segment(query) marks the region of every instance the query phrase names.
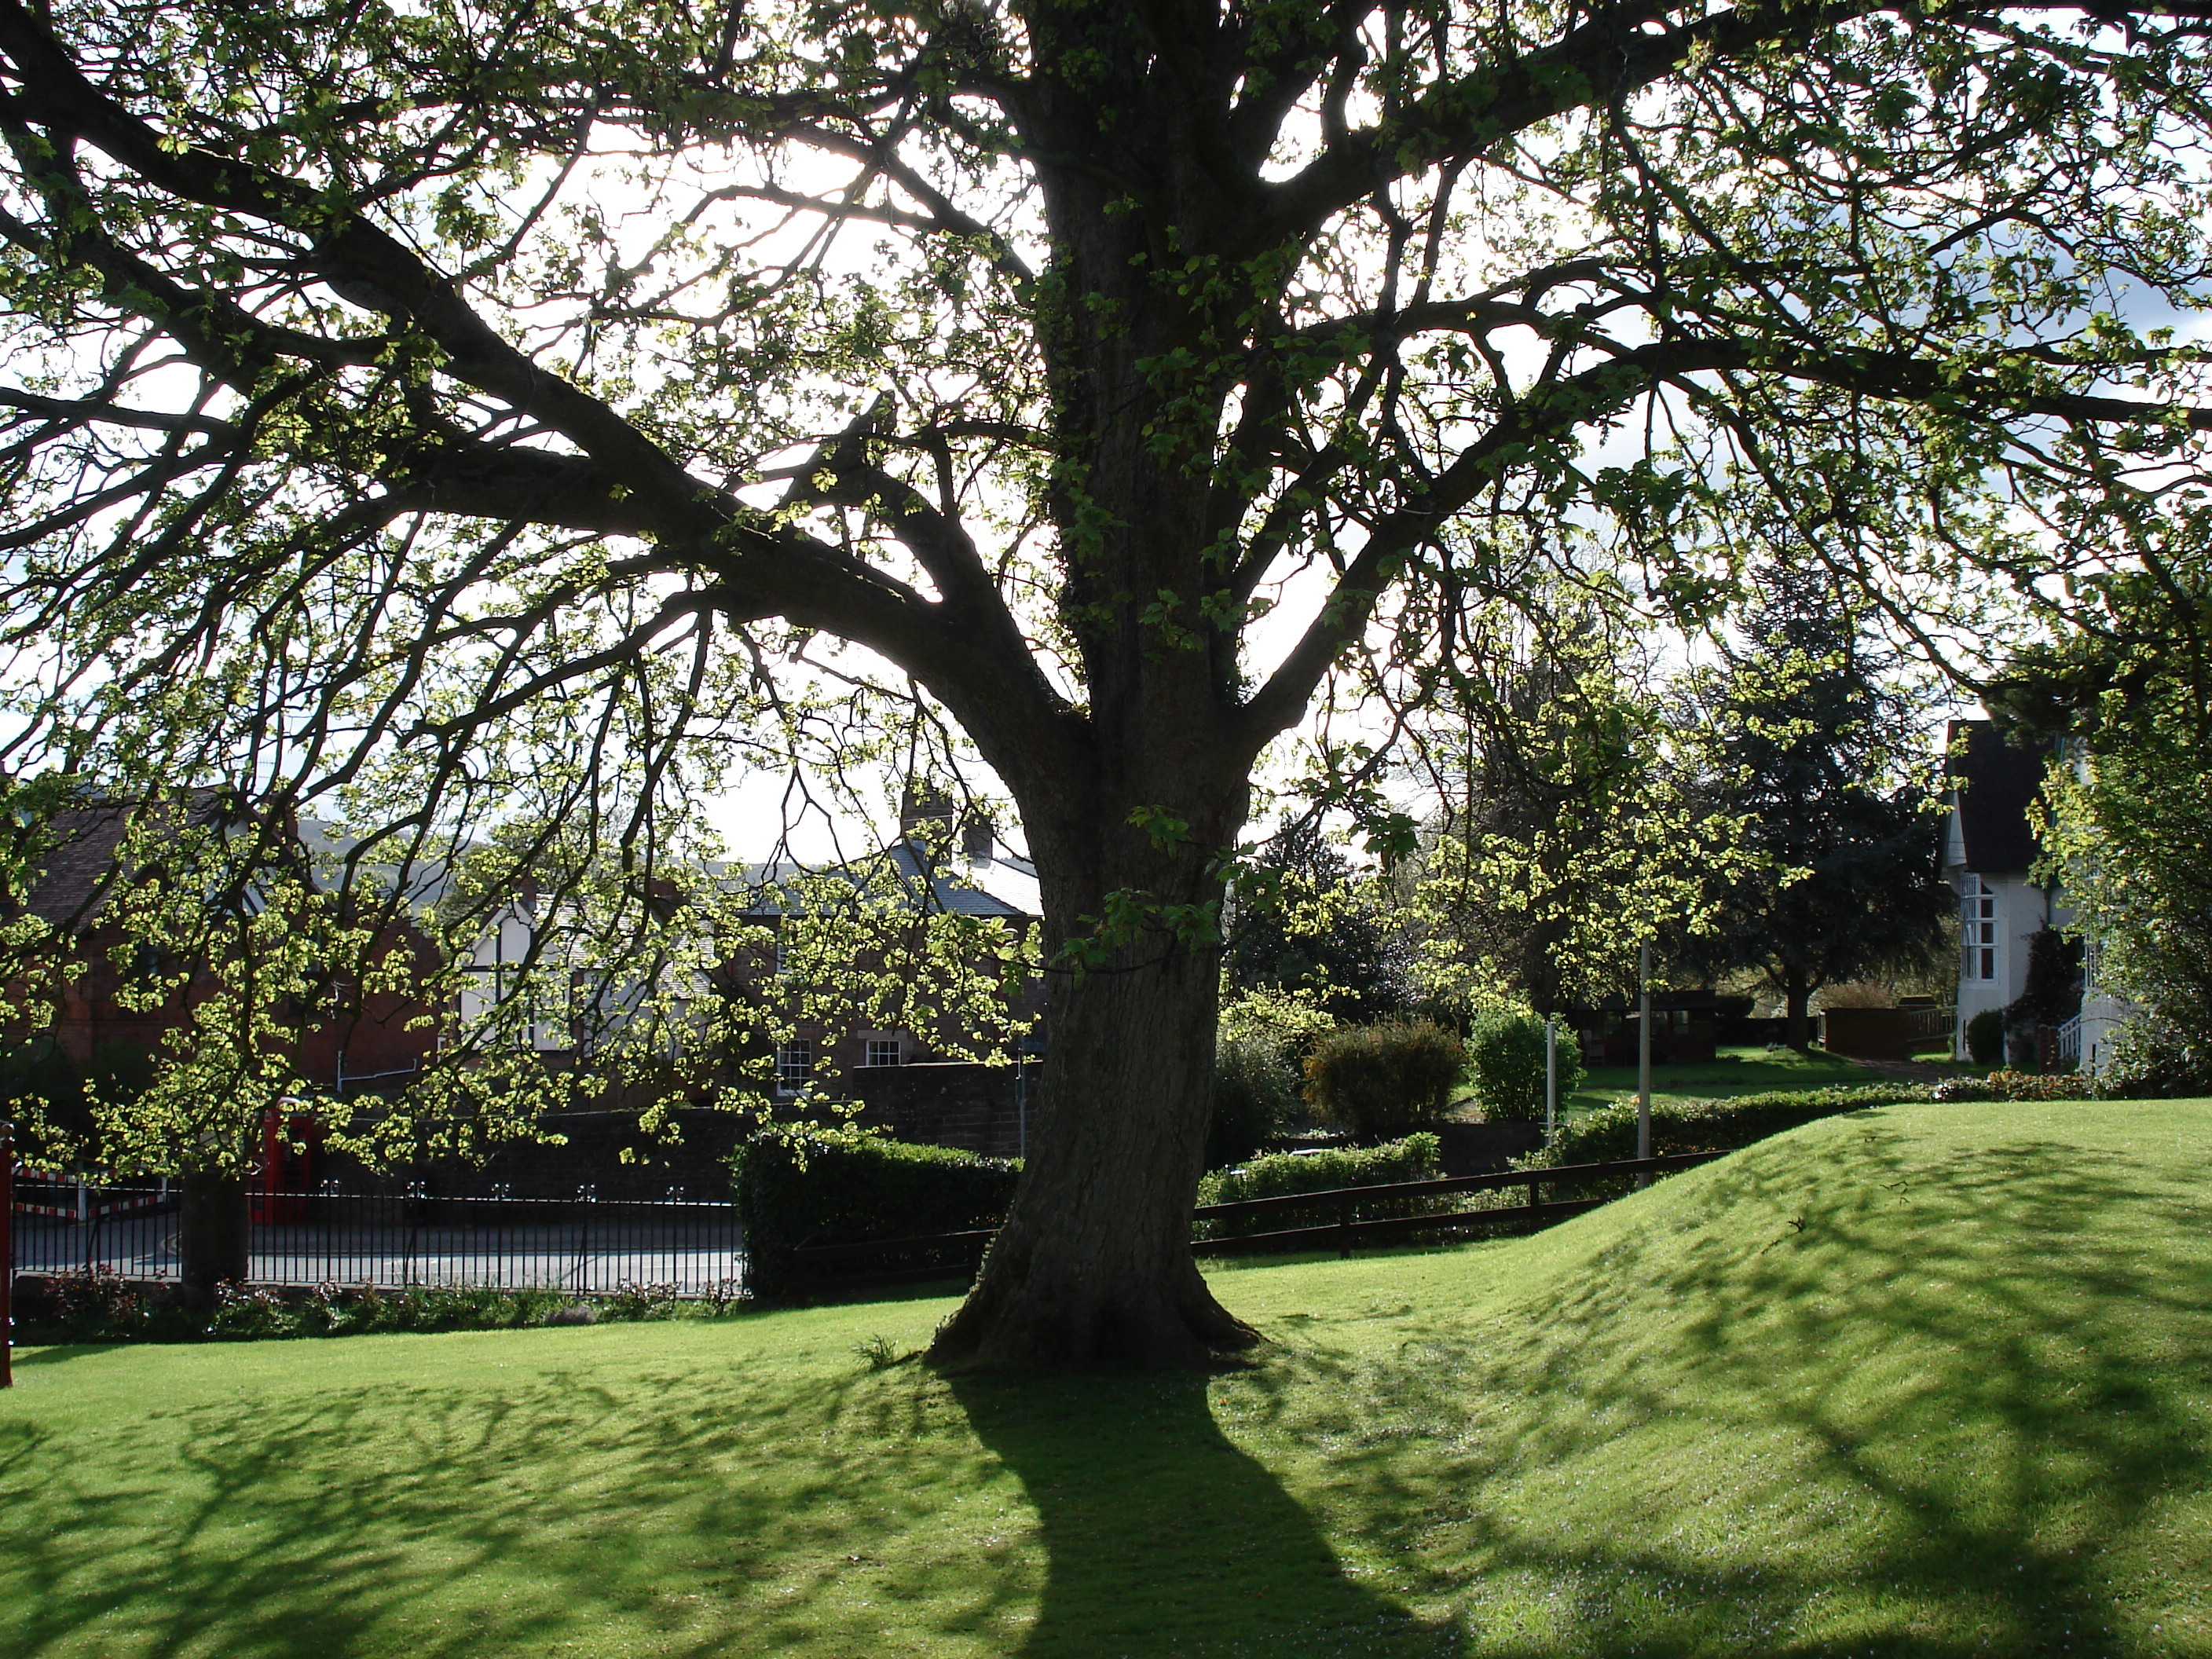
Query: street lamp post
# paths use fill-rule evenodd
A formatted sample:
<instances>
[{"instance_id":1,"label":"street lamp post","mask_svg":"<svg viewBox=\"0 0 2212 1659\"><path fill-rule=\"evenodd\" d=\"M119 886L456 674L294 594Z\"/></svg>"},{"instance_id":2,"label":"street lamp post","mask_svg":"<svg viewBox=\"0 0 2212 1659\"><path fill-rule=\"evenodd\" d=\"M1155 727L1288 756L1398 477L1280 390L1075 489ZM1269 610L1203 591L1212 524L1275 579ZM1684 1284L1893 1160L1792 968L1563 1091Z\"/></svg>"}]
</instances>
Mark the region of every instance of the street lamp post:
<instances>
[{"instance_id":1,"label":"street lamp post","mask_svg":"<svg viewBox=\"0 0 2212 1659\"><path fill-rule=\"evenodd\" d=\"M1638 1127L1637 1158L1648 1159L1652 1156L1650 1117L1651 1054L1650 949L1648 942L1640 946L1638 967L1639 1005ZM1646 1171L1637 1177L1639 1189L1649 1187L1650 1177Z\"/></svg>"},{"instance_id":2,"label":"street lamp post","mask_svg":"<svg viewBox=\"0 0 2212 1659\"><path fill-rule=\"evenodd\" d=\"M12 1290L15 1273L13 1249L13 1182L14 1153L11 1123L0 1119L0 1389L12 1386Z\"/></svg>"}]
</instances>

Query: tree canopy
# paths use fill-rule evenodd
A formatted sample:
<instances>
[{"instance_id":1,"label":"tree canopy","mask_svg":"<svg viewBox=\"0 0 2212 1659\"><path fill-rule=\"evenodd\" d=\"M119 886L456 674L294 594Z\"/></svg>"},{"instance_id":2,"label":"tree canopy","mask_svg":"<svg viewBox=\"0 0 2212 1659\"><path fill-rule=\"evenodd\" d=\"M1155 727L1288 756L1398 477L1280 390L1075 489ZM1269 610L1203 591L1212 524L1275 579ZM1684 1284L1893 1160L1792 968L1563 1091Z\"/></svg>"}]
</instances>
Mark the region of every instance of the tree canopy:
<instances>
[{"instance_id":1,"label":"tree canopy","mask_svg":"<svg viewBox=\"0 0 2212 1659\"><path fill-rule=\"evenodd\" d=\"M224 785L343 820L370 859L434 858L496 827L519 871L588 860L620 872L641 914L697 799L744 757L846 753L979 759L1012 798L1039 872L1054 973L1042 1116L1013 1214L939 1353L987 1364L1204 1361L1252 1335L1206 1291L1186 1244L1205 1127L1223 898L1262 751L1307 728L1316 773L1388 836L1405 833L1378 784L1393 732L1462 653L1470 605L1617 566L1639 605L1694 623L1729 606L1751 525L1789 524L1808 560L1853 577L1923 635L2078 562L2135 558L2198 529L2202 352L2164 325L2202 301L2207 15L2202 7L1527 1L1499 5L969 0L916 5L245 0L0 3L6 636L15 647L9 771Z\"/></svg>"}]
</instances>

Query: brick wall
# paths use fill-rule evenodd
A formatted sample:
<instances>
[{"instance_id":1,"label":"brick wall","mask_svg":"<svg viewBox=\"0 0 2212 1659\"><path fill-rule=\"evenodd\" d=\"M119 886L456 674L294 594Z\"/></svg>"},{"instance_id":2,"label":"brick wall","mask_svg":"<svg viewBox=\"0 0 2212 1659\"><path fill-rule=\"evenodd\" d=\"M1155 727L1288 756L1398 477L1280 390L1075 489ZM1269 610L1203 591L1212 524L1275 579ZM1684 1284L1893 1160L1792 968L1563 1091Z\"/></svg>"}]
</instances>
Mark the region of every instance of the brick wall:
<instances>
[{"instance_id":1,"label":"brick wall","mask_svg":"<svg viewBox=\"0 0 2212 1659\"><path fill-rule=\"evenodd\" d=\"M743 1123L736 1115L702 1109L672 1114L680 1139L675 1146L665 1146L638 1130L635 1112L586 1110L556 1114L545 1119L544 1127L566 1138L564 1146L513 1142L495 1152L480 1166L458 1158L434 1160L393 1176L372 1176L354 1159L324 1152L313 1158L313 1181L336 1180L349 1192L375 1192L419 1181L432 1196L487 1196L501 1187L513 1197L574 1198L580 1186L592 1186L600 1200L663 1200L677 1186L690 1201L722 1201L730 1198L729 1155ZM626 1149L633 1161L622 1161Z\"/></svg>"},{"instance_id":2,"label":"brick wall","mask_svg":"<svg viewBox=\"0 0 2212 1659\"><path fill-rule=\"evenodd\" d=\"M863 1127L884 1128L903 1141L952 1146L994 1157L1021 1156L1024 1088L1029 1110L1035 1110L1038 1067L988 1066L971 1062L921 1062L894 1067L863 1068L848 1073L844 1081L864 1106L858 1121Z\"/></svg>"}]
</instances>

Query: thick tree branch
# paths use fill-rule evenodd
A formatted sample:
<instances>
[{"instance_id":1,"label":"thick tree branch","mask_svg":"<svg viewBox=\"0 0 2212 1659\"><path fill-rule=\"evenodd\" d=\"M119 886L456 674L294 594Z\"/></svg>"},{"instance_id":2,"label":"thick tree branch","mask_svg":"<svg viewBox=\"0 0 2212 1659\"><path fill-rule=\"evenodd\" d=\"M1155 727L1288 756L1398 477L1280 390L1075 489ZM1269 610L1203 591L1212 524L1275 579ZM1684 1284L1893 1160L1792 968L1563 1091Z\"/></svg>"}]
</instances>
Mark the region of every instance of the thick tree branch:
<instances>
[{"instance_id":1,"label":"thick tree branch","mask_svg":"<svg viewBox=\"0 0 2212 1659\"><path fill-rule=\"evenodd\" d=\"M521 473L494 468L481 451L464 466L453 454L417 486L440 509L507 520L524 502L567 504L553 522L610 529L604 503L629 503L617 532L655 537L674 558L712 570L738 611L776 615L866 645L901 665L988 732L1020 729L1036 737L1037 754L1063 757L1063 713L1025 650L1007 651L1019 634L994 592L1000 626L977 630L972 595L963 626L860 559L787 527L767 527L719 490L691 477L647 435L608 405L532 362L471 309L453 286L394 237L358 216L334 216L325 198L298 181L190 145L177 147L88 82L59 43L18 0L0 0L0 47L21 78L17 97L57 138L85 141L171 196L314 236L308 264L352 298L419 330L442 350L447 373L573 442L590 458L596 477L531 460ZM163 303L162 322L212 372L249 386L265 354L298 356L326 364L374 361L386 349L384 341L336 342L269 325L228 301L191 294L106 237L93 238L88 256L114 280L137 285ZM40 239L30 226L1 225L19 244L35 246ZM227 335L256 343L253 362L225 347ZM204 311L220 326L195 327L191 319Z\"/></svg>"},{"instance_id":2,"label":"thick tree branch","mask_svg":"<svg viewBox=\"0 0 2212 1659\"><path fill-rule=\"evenodd\" d=\"M1241 711L1239 743L1252 754L1298 719L1334 662L1364 632L1395 563L1498 478L1500 457L1534 441L1563 436L1670 382L1693 386L1692 376L1738 372L1791 379L1879 398L1915 402L1940 409L1977 408L2099 425L2177 426L2191 432L2212 432L2212 407L2153 403L2006 383L1984 371L1894 354L1869 352L1829 356L1788 345L1680 340L1629 349L1522 398L1419 492L1375 523L1359 554L1348 564L1319 615Z\"/></svg>"},{"instance_id":3,"label":"thick tree branch","mask_svg":"<svg viewBox=\"0 0 2212 1659\"><path fill-rule=\"evenodd\" d=\"M1772 47L1807 42L1838 25L1893 9L1893 0L1823 0L1802 6L1756 0L1686 24L1656 29L1672 6L1643 3L1602 8L1555 43L1428 90L1399 120L1356 132L1336 143L1294 176L1270 188L1266 210L1238 235L1229 252L1238 258L1310 234L1333 216L1371 194L1379 183L1417 173L1452 157L1468 155L1568 112L1610 105L1692 67L1742 59ZM2007 13L2069 13L2118 23L2137 16L2212 21L2212 3L2198 0L2112 8L2081 0L2031 0ZM1946 19L1955 26L1967 20L1953 12Z\"/></svg>"}]
</instances>

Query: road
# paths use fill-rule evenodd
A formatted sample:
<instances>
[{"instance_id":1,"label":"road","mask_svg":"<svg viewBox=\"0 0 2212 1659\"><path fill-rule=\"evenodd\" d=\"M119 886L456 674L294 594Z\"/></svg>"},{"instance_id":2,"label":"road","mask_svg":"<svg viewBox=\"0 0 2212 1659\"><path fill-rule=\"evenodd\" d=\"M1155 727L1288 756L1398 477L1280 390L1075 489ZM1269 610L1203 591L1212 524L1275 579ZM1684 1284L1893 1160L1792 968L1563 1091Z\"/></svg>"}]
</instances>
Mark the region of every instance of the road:
<instances>
[{"instance_id":1,"label":"road","mask_svg":"<svg viewBox=\"0 0 2212 1659\"><path fill-rule=\"evenodd\" d=\"M733 1214L718 1206L711 1216L670 1218L593 1217L546 1224L257 1224L252 1229L251 1281L272 1285L414 1285L564 1289L580 1293L605 1293L624 1284L672 1285L680 1296L701 1296L743 1277L744 1257ZM26 1215L15 1217L15 1267L18 1273L44 1273L100 1265L132 1279L176 1278L179 1269L175 1211L165 1208L86 1222Z\"/></svg>"}]
</instances>

